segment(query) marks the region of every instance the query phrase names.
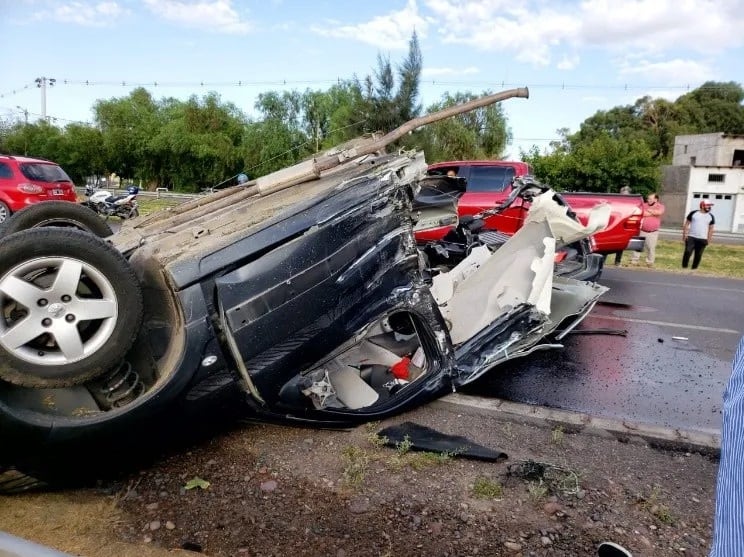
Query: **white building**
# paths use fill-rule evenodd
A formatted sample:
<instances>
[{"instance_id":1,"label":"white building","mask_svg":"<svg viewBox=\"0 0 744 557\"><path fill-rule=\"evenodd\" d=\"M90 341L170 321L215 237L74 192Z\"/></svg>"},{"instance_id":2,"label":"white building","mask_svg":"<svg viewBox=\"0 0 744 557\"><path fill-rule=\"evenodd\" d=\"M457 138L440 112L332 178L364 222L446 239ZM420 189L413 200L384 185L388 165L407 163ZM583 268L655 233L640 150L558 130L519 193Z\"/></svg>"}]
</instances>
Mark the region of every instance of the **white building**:
<instances>
[{"instance_id":1,"label":"white building","mask_svg":"<svg viewBox=\"0 0 744 557\"><path fill-rule=\"evenodd\" d=\"M714 205L712 212L716 220L716 230L720 231L744 233L744 135L732 135L720 133L677 136L675 141L672 166L663 168L664 180L663 199L666 203L668 214L665 225L680 225L689 212L698 208L701 200L711 201Z\"/></svg>"}]
</instances>

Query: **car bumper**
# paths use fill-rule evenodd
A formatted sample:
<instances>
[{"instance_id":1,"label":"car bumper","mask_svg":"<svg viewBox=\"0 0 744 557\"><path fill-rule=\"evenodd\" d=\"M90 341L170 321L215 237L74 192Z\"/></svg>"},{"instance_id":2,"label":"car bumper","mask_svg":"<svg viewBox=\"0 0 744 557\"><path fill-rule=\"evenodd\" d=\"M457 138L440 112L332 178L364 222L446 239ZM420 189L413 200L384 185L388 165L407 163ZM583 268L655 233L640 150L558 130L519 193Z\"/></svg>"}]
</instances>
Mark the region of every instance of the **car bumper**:
<instances>
[{"instance_id":1,"label":"car bumper","mask_svg":"<svg viewBox=\"0 0 744 557\"><path fill-rule=\"evenodd\" d=\"M34 205L41 202L50 201L60 201L77 202L77 198L73 190L72 194L33 196L27 196L16 202L11 208L14 213L28 206Z\"/></svg>"},{"instance_id":2,"label":"car bumper","mask_svg":"<svg viewBox=\"0 0 744 557\"><path fill-rule=\"evenodd\" d=\"M643 251L645 244L645 239L639 236L637 237L633 237L629 242L626 250L639 251Z\"/></svg>"},{"instance_id":3,"label":"car bumper","mask_svg":"<svg viewBox=\"0 0 744 557\"><path fill-rule=\"evenodd\" d=\"M583 260L580 265L576 261L577 268L571 266L570 263L556 265L556 275L580 281L585 281L594 282L600 279L604 262L604 257L600 254L593 253L584 255Z\"/></svg>"}]
</instances>

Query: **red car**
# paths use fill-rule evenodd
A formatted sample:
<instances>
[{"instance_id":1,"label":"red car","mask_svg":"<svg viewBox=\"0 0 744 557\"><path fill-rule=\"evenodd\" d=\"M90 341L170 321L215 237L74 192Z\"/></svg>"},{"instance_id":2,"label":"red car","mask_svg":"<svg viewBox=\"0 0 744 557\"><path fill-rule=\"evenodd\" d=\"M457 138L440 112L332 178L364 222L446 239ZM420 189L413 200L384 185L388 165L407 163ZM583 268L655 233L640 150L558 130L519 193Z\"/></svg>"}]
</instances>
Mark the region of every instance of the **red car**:
<instances>
[{"instance_id":1,"label":"red car","mask_svg":"<svg viewBox=\"0 0 744 557\"><path fill-rule=\"evenodd\" d=\"M12 214L27 206L38 202L51 200L76 202L77 198L73 182L60 166L51 161L18 156L0 155L0 224Z\"/></svg>"},{"instance_id":2,"label":"red car","mask_svg":"<svg viewBox=\"0 0 744 557\"><path fill-rule=\"evenodd\" d=\"M498 205L507 199L512 190L513 178L533 174L529 164L517 161L482 160L478 161L454 161L431 164L426 172L431 175L452 173L466 180L466 191L458 200L458 212L459 216L474 215ZM594 234L591 239L593 253L608 254L623 250L643 250L644 240L640 237L643 203L641 195L631 195L588 192L561 192L561 196L576 214L581 223L586 225L589 211L600 202L608 202L612 209L608 228ZM524 205L516 205L486 219L486 229L513 235L522 225L526 213ZM429 241L441 239L452 227L444 226L416 234L418 241Z\"/></svg>"}]
</instances>

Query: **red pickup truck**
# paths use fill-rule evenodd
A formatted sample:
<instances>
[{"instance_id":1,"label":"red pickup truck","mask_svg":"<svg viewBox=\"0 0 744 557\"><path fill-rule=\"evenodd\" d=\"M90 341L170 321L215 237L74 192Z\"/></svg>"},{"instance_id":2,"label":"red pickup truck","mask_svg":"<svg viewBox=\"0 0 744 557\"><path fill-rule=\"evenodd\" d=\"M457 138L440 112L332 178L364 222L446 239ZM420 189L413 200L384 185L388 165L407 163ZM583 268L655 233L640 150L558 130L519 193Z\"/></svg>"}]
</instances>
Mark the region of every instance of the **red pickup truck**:
<instances>
[{"instance_id":1,"label":"red pickup truck","mask_svg":"<svg viewBox=\"0 0 744 557\"><path fill-rule=\"evenodd\" d=\"M533 174L529 164L516 161L485 160L481 161L455 161L432 164L427 171L430 175L444 175L451 171L457 176L466 179L466 191L460 198L458 204L458 216L474 215L501 203L510 195L513 178ZM644 240L640 236L643 202L641 195L603 194L584 192L561 192L561 196L565 199L582 223L586 224L589 210L600 202L608 202L612 208L610 221L606 229L593 235L591 242L593 252L603 254L624 250L642 250ZM513 234L522 226L525 210L525 206L515 206L486 219L486 229L496 230L508 234ZM446 226L417 233L417 241L439 240L451 227Z\"/></svg>"}]
</instances>

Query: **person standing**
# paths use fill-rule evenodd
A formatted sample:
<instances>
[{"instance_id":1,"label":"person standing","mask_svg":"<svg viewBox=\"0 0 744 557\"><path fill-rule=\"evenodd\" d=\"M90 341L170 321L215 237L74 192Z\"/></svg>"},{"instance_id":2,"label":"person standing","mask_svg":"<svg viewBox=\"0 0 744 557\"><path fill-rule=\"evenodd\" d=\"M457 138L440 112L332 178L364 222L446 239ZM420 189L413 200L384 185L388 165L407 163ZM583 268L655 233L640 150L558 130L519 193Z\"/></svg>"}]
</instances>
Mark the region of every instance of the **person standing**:
<instances>
[{"instance_id":1,"label":"person standing","mask_svg":"<svg viewBox=\"0 0 744 557\"><path fill-rule=\"evenodd\" d=\"M660 201L657 193L649 193L643 206L643 219L641 227L641 237L645 238L644 247L646 254L646 263L648 267L653 267L655 260L655 254L661 222L661 218L665 211L665 207ZM632 254L631 264L638 265L641 254L641 252L637 251Z\"/></svg>"},{"instance_id":2,"label":"person standing","mask_svg":"<svg viewBox=\"0 0 744 557\"><path fill-rule=\"evenodd\" d=\"M710 244L714 230L715 220L714 216L711 212L712 203L706 200L700 200L699 210L693 210L687 216L683 226L682 239L685 244L682 262L682 268L688 268L690 256L694 254L691 267L693 270L697 269L700 263L704 249Z\"/></svg>"},{"instance_id":3,"label":"person standing","mask_svg":"<svg viewBox=\"0 0 744 557\"><path fill-rule=\"evenodd\" d=\"M742 338L736 351L732 366L732 373L723 395L721 448L716 490L716 502L713 539L710 557L735 557L741 555L744 544L744 469L741 458L744 453L744 338Z\"/></svg>"}]
</instances>

